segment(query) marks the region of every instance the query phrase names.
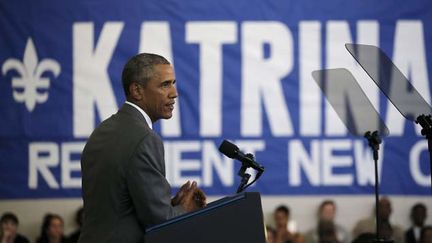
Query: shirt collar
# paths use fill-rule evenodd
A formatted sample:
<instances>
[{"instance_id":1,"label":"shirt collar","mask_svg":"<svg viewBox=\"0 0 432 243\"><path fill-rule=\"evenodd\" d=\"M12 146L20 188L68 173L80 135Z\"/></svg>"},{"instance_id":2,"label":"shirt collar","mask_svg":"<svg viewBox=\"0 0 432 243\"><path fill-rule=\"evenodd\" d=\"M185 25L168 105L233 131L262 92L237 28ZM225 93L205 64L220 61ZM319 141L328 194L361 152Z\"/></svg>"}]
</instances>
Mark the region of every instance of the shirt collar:
<instances>
[{"instance_id":1,"label":"shirt collar","mask_svg":"<svg viewBox=\"0 0 432 243\"><path fill-rule=\"evenodd\" d=\"M130 105L135 108L142 114L146 121L146 122L148 125L150 129L154 129L152 127L152 123L150 118L145 111L135 104L131 102L127 101L125 103L129 105Z\"/></svg>"},{"instance_id":2,"label":"shirt collar","mask_svg":"<svg viewBox=\"0 0 432 243\"><path fill-rule=\"evenodd\" d=\"M421 236L421 228L417 226L414 226L413 229L414 236L416 240L419 240Z\"/></svg>"}]
</instances>

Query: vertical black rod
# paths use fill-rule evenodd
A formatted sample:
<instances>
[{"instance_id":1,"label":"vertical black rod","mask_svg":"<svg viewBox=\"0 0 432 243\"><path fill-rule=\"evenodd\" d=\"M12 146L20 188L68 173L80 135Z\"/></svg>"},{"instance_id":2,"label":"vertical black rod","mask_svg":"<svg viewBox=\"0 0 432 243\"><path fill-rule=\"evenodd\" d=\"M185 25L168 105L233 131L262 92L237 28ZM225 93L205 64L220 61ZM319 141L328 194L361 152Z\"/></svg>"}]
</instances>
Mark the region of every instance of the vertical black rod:
<instances>
[{"instance_id":1,"label":"vertical black rod","mask_svg":"<svg viewBox=\"0 0 432 243\"><path fill-rule=\"evenodd\" d=\"M378 170L378 162L375 158L374 160L375 166L375 200L376 206L375 210L376 218L376 234L377 234L376 238L379 239L380 239L380 235L379 216L379 189ZM375 151L374 152L375 154Z\"/></svg>"},{"instance_id":2,"label":"vertical black rod","mask_svg":"<svg viewBox=\"0 0 432 243\"><path fill-rule=\"evenodd\" d=\"M431 115L427 115L421 114L423 115L420 115L416 118L415 123L420 124L422 128L421 133L428 141L429 158L430 162L430 166L431 176L430 175L431 183L431 191L432 189L432 120Z\"/></svg>"},{"instance_id":3,"label":"vertical black rod","mask_svg":"<svg viewBox=\"0 0 432 243\"><path fill-rule=\"evenodd\" d=\"M429 154L430 166L431 176L430 174L431 184L431 194L432 192L432 138L428 137L430 138L426 138L428 139L428 146Z\"/></svg>"}]
</instances>

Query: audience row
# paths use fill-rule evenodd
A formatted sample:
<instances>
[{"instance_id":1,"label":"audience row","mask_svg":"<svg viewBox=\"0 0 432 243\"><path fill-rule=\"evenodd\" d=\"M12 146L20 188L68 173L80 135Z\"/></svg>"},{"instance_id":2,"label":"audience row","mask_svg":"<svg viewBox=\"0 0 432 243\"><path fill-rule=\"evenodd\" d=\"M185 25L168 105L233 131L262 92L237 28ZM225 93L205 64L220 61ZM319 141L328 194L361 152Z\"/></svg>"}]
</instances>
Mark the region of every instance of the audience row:
<instances>
[{"instance_id":1,"label":"audience row","mask_svg":"<svg viewBox=\"0 0 432 243\"><path fill-rule=\"evenodd\" d=\"M274 211L273 216L275 224L275 228L266 225L267 237L267 243L347 243L352 242L359 243L368 242L372 243L376 239L377 225L378 220L379 233L378 238L381 240L394 240L394 243L432 243L432 226L426 226L425 222L427 215L427 209L424 204L418 203L412 207L411 212L412 227L405 231L398 225L391 224L390 217L392 210L391 203L388 198L382 197L379 202L378 218L372 217L363 219L358 221L351 233L344 227L335 222L336 212L336 205L334 201L330 200L326 200L321 203L318 210L318 219L315 227L303 233L295 232L291 230L288 224L290 220L290 211L288 207L284 205L277 207Z\"/></svg>"},{"instance_id":2,"label":"audience row","mask_svg":"<svg viewBox=\"0 0 432 243\"><path fill-rule=\"evenodd\" d=\"M80 227L82 226L83 218L83 210L81 207L76 214L76 222L79 226L78 230L77 230L67 237L64 234L64 224L63 220L60 215L54 214L46 214L43 220L41 231L39 236L36 240L36 243L77 243L79 238L80 232ZM19 220L15 214L10 212L6 212L8 213L4 213L0 219L1 228L0 229L0 243L27 243L31 242L26 237L22 235L17 232L19 224Z\"/></svg>"},{"instance_id":3,"label":"audience row","mask_svg":"<svg viewBox=\"0 0 432 243\"><path fill-rule=\"evenodd\" d=\"M318 209L318 219L315 227L303 233L295 232L289 229L288 224L290 220L290 211L288 207L284 205L277 207L274 211L273 215L275 223L275 229L267 225L267 243L372 243L376 238L376 218L372 217L360 220L350 233L344 226L335 223L336 211L336 205L334 201L330 200L325 200L320 205ZM432 226L426 226L425 222L427 215L427 209L425 205L418 203L412 207L411 213L412 226L405 233L401 227L390 222L390 216L392 212L392 207L388 198L383 197L379 202L378 220L379 234L378 238L384 240L393 239L395 243L432 243ZM65 238L63 227L63 220L59 215L53 214L47 214L44 218L41 229L40 236L36 239L36 243L74 243L78 242L80 232L80 228ZM0 232L0 243L29 243L28 239L17 232L19 221L16 215L10 212L3 214L0 220L1 227ZM81 207L77 212L75 221L81 227L83 219L83 210Z\"/></svg>"}]
</instances>

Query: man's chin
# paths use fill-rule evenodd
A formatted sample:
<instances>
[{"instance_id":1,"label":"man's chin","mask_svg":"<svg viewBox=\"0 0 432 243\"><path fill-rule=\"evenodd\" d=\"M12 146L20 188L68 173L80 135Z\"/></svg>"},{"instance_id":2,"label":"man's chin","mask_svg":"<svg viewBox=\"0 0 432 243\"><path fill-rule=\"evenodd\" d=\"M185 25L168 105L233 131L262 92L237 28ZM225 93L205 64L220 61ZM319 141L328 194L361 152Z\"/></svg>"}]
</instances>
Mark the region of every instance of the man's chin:
<instances>
[{"instance_id":1,"label":"man's chin","mask_svg":"<svg viewBox=\"0 0 432 243\"><path fill-rule=\"evenodd\" d=\"M167 114L162 117L162 119L166 119L166 120L171 118L172 117L172 113L168 114Z\"/></svg>"}]
</instances>

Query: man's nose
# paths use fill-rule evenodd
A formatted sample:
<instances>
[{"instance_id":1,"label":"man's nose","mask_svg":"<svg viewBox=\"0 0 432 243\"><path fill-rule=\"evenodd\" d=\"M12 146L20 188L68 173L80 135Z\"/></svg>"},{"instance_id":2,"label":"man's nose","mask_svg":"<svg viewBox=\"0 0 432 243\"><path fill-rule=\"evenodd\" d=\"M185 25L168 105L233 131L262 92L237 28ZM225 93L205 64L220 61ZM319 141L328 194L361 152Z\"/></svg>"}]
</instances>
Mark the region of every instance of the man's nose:
<instances>
[{"instance_id":1,"label":"man's nose","mask_svg":"<svg viewBox=\"0 0 432 243\"><path fill-rule=\"evenodd\" d=\"M173 99L178 97L178 95L176 85L172 85L171 90L170 88L169 98L173 98Z\"/></svg>"}]
</instances>

